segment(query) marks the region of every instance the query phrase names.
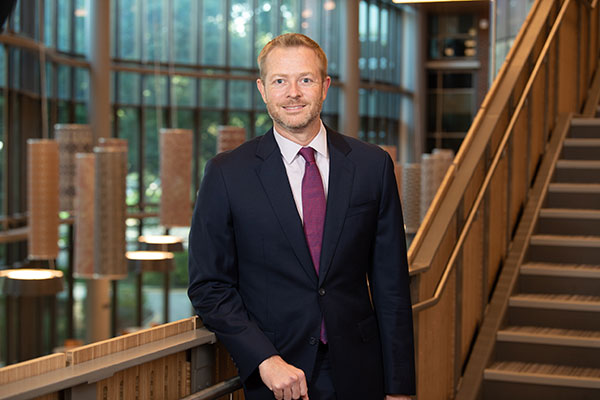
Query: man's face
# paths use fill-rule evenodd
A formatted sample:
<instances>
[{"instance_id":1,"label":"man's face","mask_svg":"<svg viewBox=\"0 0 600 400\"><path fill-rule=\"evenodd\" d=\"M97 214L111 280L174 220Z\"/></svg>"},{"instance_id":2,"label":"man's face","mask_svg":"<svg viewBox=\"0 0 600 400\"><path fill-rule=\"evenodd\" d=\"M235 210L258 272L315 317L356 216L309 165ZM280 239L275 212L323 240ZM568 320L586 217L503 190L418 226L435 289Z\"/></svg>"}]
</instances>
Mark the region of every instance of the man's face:
<instances>
[{"instance_id":1,"label":"man's face","mask_svg":"<svg viewBox=\"0 0 600 400\"><path fill-rule=\"evenodd\" d=\"M312 138L318 131L320 126L319 119L323 101L325 100L330 82L330 78L322 79L319 61L314 51L306 47L277 47L270 52L264 62L264 81L258 78L257 86L267 107L269 114L273 120L275 128L279 133L293 141L302 141L308 137Z\"/></svg>"}]
</instances>

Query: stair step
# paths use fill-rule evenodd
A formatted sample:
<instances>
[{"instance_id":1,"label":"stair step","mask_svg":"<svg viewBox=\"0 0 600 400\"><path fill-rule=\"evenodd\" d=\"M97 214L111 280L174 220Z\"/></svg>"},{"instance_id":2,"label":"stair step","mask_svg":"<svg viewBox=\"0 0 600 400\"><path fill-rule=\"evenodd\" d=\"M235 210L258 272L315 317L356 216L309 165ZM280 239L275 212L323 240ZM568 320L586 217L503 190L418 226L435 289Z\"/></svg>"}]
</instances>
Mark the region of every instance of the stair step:
<instances>
[{"instance_id":1,"label":"stair step","mask_svg":"<svg viewBox=\"0 0 600 400\"><path fill-rule=\"evenodd\" d=\"M588 209L580 209L558 208L545 208L540 210L539 217L556 218L585 219L596 219L600 220L600 210Z\"/></svg>"},{"instance_id":2,"label":"stair step","mask_svg":"<svg viewBox=\"0 0 600 400\"><path fill-rule=\"evenodd\" d=\"M569 133L569 137L581 137L596 138L600 137L600 118L574 118L571 122L571 128Z\"/></svg>"},{"instance_id":3,"label":"stair step","mask_svg":"<svg viewBox=\"0 0 600 400\"><path fill-rule=\"evenodd\" d=\"M499 331L497 335L497 340L505 342L514 342L552 345L600 348L600 331L591 331L530 326L510 326Z\"/></svg>"},{"instance_id":4,"label":"stair step","mask_svg":"<svg viewBox=\"0 0 600 400\"><path fill-rule=\"evenodd\" d=\"M556 166L552 179L553 182L590 183L600 183L600 160L558 160Z\"/></svg>"},{"instance_id":5,"label":"stair step","mask_svg":"<svg viewBox=\"0 0 600 400\"><path fill-rule=\"evenodd\" d=\"M600 236L588 236L566 235L558 235L536 234L531 237L530 242L531 245L551 246L572 247L594 247L592 248L600 247Z\"/></svg>"},{"instance_id":6,"label":"stair step","mask_svg":"<svg viewBox=\"0 0 600 400\"><path fill-rule=\"evenodd\" d=\"M600 278L600 265L574 264L542 263L531 262L523 264L520 269L520 273L524 275L543 276L565 277L588 278Z\"/></svg>"},{"instance_id":7,"label":"stair step","mask_svg":"<svg viewBox=\"0 0 600 400\"><path fill-rule=\"evenodd\" d=\"M574 311L600 312L600 296L579 295L559 294L517 294L509 297L509 306L514 307L519 307L539 309L561 310Z\"/></svg>"},{"instance_id":8,"label":"stair step","mask_svg":"<svg viewBox=\"0 0 600 400\"><path fill-rule=\"evenodd\" d=\"M495 363L484 371L484 379L489 380L504 381L533 384L541 385L562 386L581 388L600 389L600 369L596 368L581 368L569 366L505 361Z\"/></svg>"},{"instance_id":9,"label":"stair step","mask_svg":"<svg viewBox=\"0 0 600 400\"><path fill-rule=\"evenodd\" d=\"M596 160L569 160L563 159L557 161L556 168L561 168L584 169L595 169L600 171L600 161Z\"/></svg>"},{"instance_id":10,"label":"stair step","mask_svg":"<svg viewBox=\"0 0 600 400\"><path fill-rule=\"evenodd\" d=\"M548 188L549 192L556 193L600 193L600 184L578 183L551 183Z\"/></svg>"},{"instance_id":11,"label":"stair step","mask_svg":"<svg viewBox=\"0 0 600 400\"><path fill-rule=\"evenodd\" d=\"M593 137L595 138L586 137L582 138L578 137L579 138L567 138L564 140L560 158L565 159L592 160L600 160L600 138Z\"/></svg>"},{"instance_id":12,"label":"stair step","mask_svg":"<svg viewBox=\"0 0 600 400\"><path fill-rule=\"evenodd\" d=\"M543 206L546 208L564 208L589 209L600 210L600 183L551 183L548 188L548 192Z\"/></svg>"}]
</instances>

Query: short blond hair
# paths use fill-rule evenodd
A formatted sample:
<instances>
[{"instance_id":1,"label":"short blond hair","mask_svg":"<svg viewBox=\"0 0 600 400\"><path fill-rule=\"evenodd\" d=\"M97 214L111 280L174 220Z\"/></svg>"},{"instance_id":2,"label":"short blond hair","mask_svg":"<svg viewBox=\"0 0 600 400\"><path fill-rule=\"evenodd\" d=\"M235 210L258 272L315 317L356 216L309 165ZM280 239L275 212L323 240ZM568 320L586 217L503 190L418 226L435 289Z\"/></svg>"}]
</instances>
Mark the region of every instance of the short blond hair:
<instances>
[{"instance_id":1,"label":"short blond hair","mask_svg":"<svg viewBox=\"0 0 600 400\"><path fill-rule=\"evenodd\" d=\"M314 51L320 63L321 77L324 80L327 76L328 61L326 56L319 44L307 36L299 33L288 33L277 36L264 46L257 59L259 68L260 78L264 80L266 73L265 62L268 55L272 50L278 47L290 48L291 47L306 47Z\"/></svg>"}]
</instances>

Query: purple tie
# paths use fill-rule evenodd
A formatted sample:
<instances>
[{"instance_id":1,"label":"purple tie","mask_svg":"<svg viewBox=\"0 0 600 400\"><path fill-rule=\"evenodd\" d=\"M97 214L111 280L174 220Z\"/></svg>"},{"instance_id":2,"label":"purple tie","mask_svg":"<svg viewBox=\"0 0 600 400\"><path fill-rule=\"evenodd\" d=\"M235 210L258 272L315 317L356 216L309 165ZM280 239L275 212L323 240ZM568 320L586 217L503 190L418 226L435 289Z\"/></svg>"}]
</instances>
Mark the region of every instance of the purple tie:
<instances>
[{"instance_id":1,"label":"purple tie","mask_svg":"<svg viewBox=\"0 0 600 400\"><path fill-rule=\"evenodd\" d=\"M304 229L305 235L315 270L318 276L320 265L320 256L322 244L324 222L325 218L326 202L322 179L317 165L315 161L314 149L305 147L300 149L299 153L306 160L305 172L302 181L302 202ZM324 321L322 319L320 339L323 343L327 343Z\"/></svg>"}]
</instances>

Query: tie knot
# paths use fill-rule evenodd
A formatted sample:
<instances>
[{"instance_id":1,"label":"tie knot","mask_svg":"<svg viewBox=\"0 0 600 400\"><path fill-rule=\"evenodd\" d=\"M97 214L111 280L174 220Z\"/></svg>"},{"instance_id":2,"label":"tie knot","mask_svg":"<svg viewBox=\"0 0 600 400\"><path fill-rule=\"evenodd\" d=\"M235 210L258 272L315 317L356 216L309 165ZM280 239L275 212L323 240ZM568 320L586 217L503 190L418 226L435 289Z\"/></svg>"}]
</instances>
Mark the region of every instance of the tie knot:
<instances>
[{"instance_id":1,"label":"tie knot","mask_svg":"<svg viewBox=\"0 0 600 400\"><path fill-rule=\"evenodd\" d=\"M310 147L304 147L299 150L300 155L309 163L315 163L315 160L314 149Z\"/></svg>"}]
</instances>

